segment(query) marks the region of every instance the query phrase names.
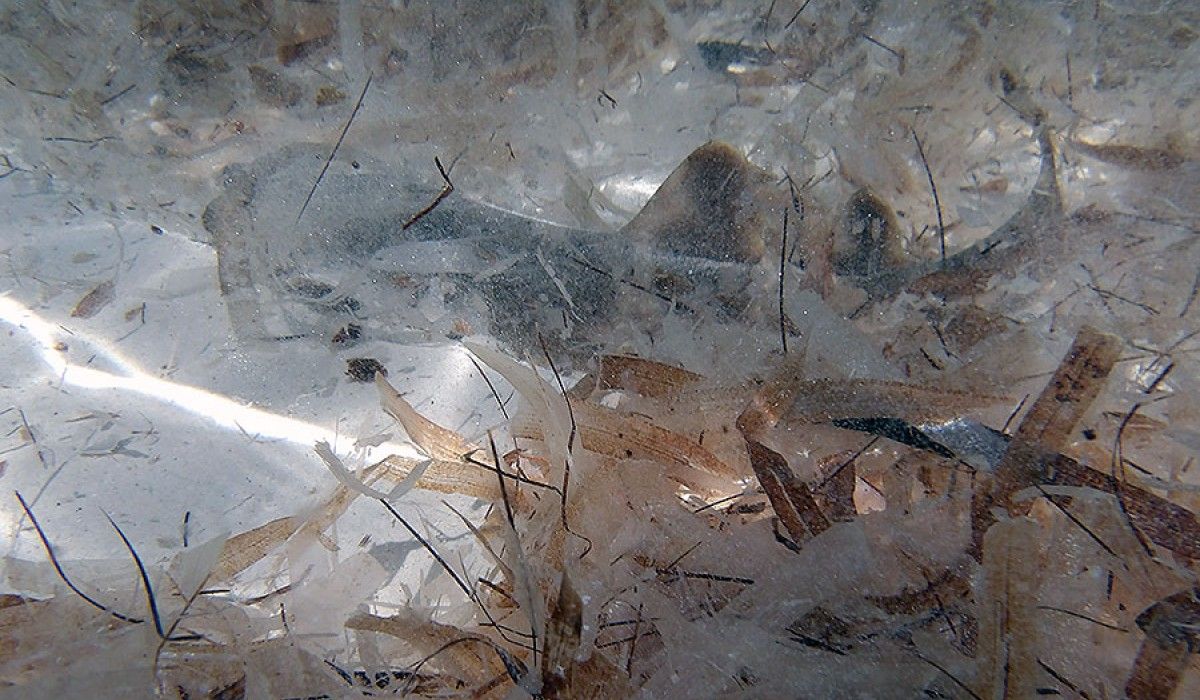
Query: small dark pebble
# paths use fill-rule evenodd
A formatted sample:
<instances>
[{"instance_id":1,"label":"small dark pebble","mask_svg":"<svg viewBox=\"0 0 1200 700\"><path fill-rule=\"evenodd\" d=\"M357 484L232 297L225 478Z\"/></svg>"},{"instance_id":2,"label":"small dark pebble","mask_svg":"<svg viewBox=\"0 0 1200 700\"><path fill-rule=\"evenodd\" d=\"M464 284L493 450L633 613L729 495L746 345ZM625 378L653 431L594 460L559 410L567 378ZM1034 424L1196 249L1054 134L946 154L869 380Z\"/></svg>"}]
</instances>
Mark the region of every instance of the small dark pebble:
<instances>
[{"instance_id":1,"label":"small dark pebble","mask_svg":"<svg viewBox=\"0 0 1200 700\"><path fill-rule=\"evenodd\" d=\"M386 377L388 373L384 365L377 360L372 358L352 358L347 361L347 368L346 373L353 381L362 382L369 382L373 381L376 373L381 373Z\"/></svg>"},{"instance_id":2,"label":"small dark pebble","mask_svg":"<svg viewBox=\"0 0 1200 700\"><path fill-rule=\"evenodd\" d=\"M150 228L153 233L157 235L164 235L164 229L159 226L155 225L151 225Z\"/></svg>"},{"instance_id":3,"label":"small dark pebble","mask_svg":"<svg viewBox=\"0 0 1200 700\"><path fill-rule=\"evenodd\" d=\"M292 290L306 298L314 300L320 299L332 293L334 288L332 285L322 282L305 278L300 278L289 280L288 284Z\"/></svg>"},{"instance_id":4,"label":"small dark pebble","mask_svg":"<svg viewBox=\"0 0 1200 700\"><path fill-rule=\"evenodd\" d=\"M352 297L345 297L338 300L331 305L331 308L336 311L343 313L352 314L361 309L361 302Z\"/></svg>"},{"instance_id":5,"label":"small dark pebble","mask_svg":"<svg viewBox=\"0 0 1200 700\"><path fill-rule=\"evenodd\" d=\"M332 338L332 342L336 344L342 344L354 340L358 340L361 336L362 330L360 325L351 323L339 329Z\"/></svg>"},{"instance_id":6,"label":"small dark pebble","mask_svg":"<svg viewBox=\"0 0 1200 700\"><path fill-rule=\"evenodd\" d=\"M1018 88L1017 79L1006 69L1002 69L999 74L1002 90L1005 95L1009 95Z\"/></svg>"},{"instance_id":7,"label":"small dark pebble","mask_svg":"<svg viewBox=\"0 0 1200 700\"><path fill-rule=\"evenodd\" d=\"M1089 428L1085 428L1082 432L1084 438L1090 441L1096 439L1097 435L1096 430Z\"/></svg>"}]
</instances>

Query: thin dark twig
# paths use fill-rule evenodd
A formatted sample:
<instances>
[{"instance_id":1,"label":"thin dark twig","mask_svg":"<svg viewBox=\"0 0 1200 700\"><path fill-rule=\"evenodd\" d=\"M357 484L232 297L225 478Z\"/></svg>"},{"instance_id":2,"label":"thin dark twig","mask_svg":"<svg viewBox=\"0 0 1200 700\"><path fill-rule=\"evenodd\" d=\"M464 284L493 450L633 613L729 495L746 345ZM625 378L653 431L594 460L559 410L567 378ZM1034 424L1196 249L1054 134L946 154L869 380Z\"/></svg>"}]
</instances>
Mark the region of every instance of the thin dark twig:
<instances>
[{"instance_id":1,"label":"thin dark twig","mask_svg":"<svg viewBox=\"0 0 1200 700\"><path fill-rule=\"evenodd\" d=\"M590 271L626 285L632 288L655 297L685 311L692 312L693 310L685 303L672 297L635 282L616 276L612 272L603 269L573 254L569 254L566 258Z\"/></svg>"},{"instance_id":2,"label":"thin dark twig","mask_svg":"<svg viewBox=\"0 0 1200 700\"><path fill-rule=\"evenodd\" d=\"M362 105L373 78L373 73L369 73L359 97L333 148L330 152L318 176L306 198L296 219L296 224L300 222L306 210L314 196L315 192L330 166L351 125Z\"/></svg>"},{"instance_id":3,"label":"thin dark twig","mask_svg":"<svg viewBox=\"0 0 1200 700\"><path fill-rule=\"evenodd\" d=\"M513 603L519 606L519 602L512 595L505 591L497 584L489 580L479 576L478 582L504 597ZM524 635L527 633L522 633L520 634Z\"/></svg>"},{"instance_id":4,"label":"thin dark twig","mask_svg":"<svg viewBox=\"0 0 1200 700\"><path fill-rule=\"evenodd\" d=\"M1171 353L1195 336L1200 335L1200 328L1185 335L1175 342L1164 351L1167 353Z\"/></svg>"},{"instance_id":5,"label":"thin dark twig","mask_svg":"<svg viewBox=\"0 0 1200 700\"><path fill-rule=\"evenodd\" d=\"M1030 394L1026 394L1010 414L1003 427L1001 433L1008 434L1008 430L1017 415L1030 397Z\"/></svg>"},{"instance_id":6,"label":"thin dark twig","mask_svg":"<svg viewBox=\"0 0 1200 700\"><path fill-rule=\"evenodd\" d=\"M334 670L343 681L349 685L354 685L354 678L346 671L325 658L324 663Z\"/></svg>"},{"instance_id":7,"label":"thin dark twig","mask_svg":"<svg viewBox=\"0 0 1200 700\"><path fill-rule=\"evenodd\" d=\"M1130 631L1126 629L1109 623L1104 622L1083 614L1073 611L1067 609L1043 605L1038 605L1036 609L1051 611L1060 613L1084 620L1105 628L1125 633Z\"/></svg>"},{"instance_id":8,"label":"thin dark twig","mask_svg":"<svg viewBox=\"0 0 1200 700\"><path fill-rule=\"evenodd\" d=\"M1062 675L1044 662L1039 657L1036 660L1039 666L1053 678L1067 687L1081 697L1087 697L1078 688L1078 687L1068 680Z\"/></svg>"},{"instance_id":9,"label":"thin dark twig","mask_svg":"<svg viewBox=\"0 0 1200 700\"><path fill-rule=\"evenodd\" d=\"M527 477L521 474L516 474L500 470L501 475L519 483L533 486L549 490L561 496L562 492L560 488L554 485L534 480ZM463 456L464 461L478 467L485 469L490 472L496 471L496 467L490 464L478 460L473 457L474 452L482 451L477 449Z\"/></svg>"},{"instance_id":10,"label":"thin dark twig","mask_svg":"<svg viewBox=\"0 0 1200 700\"><path fill-rule=\"evenodd\" d=\"M632 665L636 649L638 638L640 637L639 630L642 619L643 609L643 603L639 602L636 616L636 620L633 631L629 655L627 659L626 668L627 675L632 676Z\"/></svg>"},{"instance_id":11,"label":"thin dark twig","mask_svg":"<svg viewBox=\"0 0 1200 700\"><path fill-rule=\"evenodd\" d=\"M1124 490L1126 483L1123 450L1123 438L1126 427L1143 405L1142 403L1136 403L1123 418L1119 425L1114 441L1112 469L1112 476L1114 480L1114 489L1119 507L1133 533L1148 557L1153 558L1153 551L1142 533L1135 525L1126 507L1124 496ZM1120 473L1118 477L1118 468Z\"/></svg>"},{"instance_id":12,"label":"thin dark twig","mask_svg":"<svg viewBox=\"0 0 1200 700\"><path fill-rule=\"evenodd\" d=\"M44 531L32 511L19 492L14 492L24 511L31 521L50 560L58 575L69 588L85 601L94 607L111 615L120 620L136 624L144 623L144 620L124 615L110 609L86 594L73 583L66 574L58 560L56 555Z\"/></svg>"},{"instance_id":13,"label":"thin dark twig","mask_svg":"<svg viewBox=\"0 0 1200 700\"><path fill-rule=\"evenodd\" d=\"M1067 86L1068 105L1073 111L1073 83L1072 66L1070 52L1068 51L1065 55Z\"/></svg>"},{"instance_id":14,"label":"thin dark twig","mask_svg":"<svg viewBox=\"0 0 1200 700\"><path fill-rule=\"evenodd\" d=\"M937 604L937 610L947 623L955 639L959 639L959 633L952 616L947 609L941 597L937 592L936 585L925 566L923 565L902 549L898 552L907 559L912 565L916 567L926 583L926 589L933 594L934 600Z\"/></svg>"},{"instance_id":15,"label":"thin dark twig","mask_svg":"<svg viewBox=\"0 0 1200 700\"><path fill-rule=\"evenodd\" d=\"M909 128L916 144L921 161L930 185L935 206L938 225L940 252L941 263L944 268L946 262L945 229L942 208L939 195L931 169L929 165L923 148L923 144L913 128Z\"/></svg>"},{"instance_id":16,"label":"thin dark twig","mask_svg":"<svg viewBox=\"0 0 1200 700\"><path fill-rule=\"evenodd\" d=\"M459 587L470 599L475 600L475 593L441 555L437 552L435 548L416 531L387 501L381 498L379 500L385 507L402 525L435 559L452 578Z\"/></svg>"},{"instance_id":17,"label":"thin dark twig","mask_svg":"<svg viewBox=\"0 0 1200 700\"><path fill-rule=\"evenodd\" d=\"M778 55L777 51L773 48L768 38L765 35L763 42L766 49L774 56ZM786 68L786 63L781 60L781 64L783 64Z\"/></svg>"},{"instance_id":18,"label":"thin dark twig","mask_svg":"<svg viewBox=\"0 0 1200 700\"><path fill-rule=\"evenodd\" d=\"M163 650L169 642L192 641L204 639L203 635L197 634L175 635L175 632L199 596L205 593L203 586L208 580L212 572L210 571L187 599L183 607L175 617L173 621L166 629L155 652L154 659L155 676L157 676ZM285 631L287 631L286 615L282 602L280 606Z\"/></svg>"},{"instance_id":19,"label":"thin dark twig","mask_svg":"<svg viewBox=\"0 0 1200 700\"><path fill-rule=\"evenodd\" d=\"M788 170L784 168L784 180L788 185L791 202L792 207L803 221L804 215L804 207L803 202L799 196L799 190L795 183L793 178Z\"/></svg>"},{"instance_id":20,"label":"thin dark twig","mask_svg":"<svg viewBox=\"0 0 1200 700\"><path fill-rule=\"evenodd\" d=\"M482 532L472 524L466 516L448 502L443 499L442 503L459 518L467 529L478 539L480 543L490 555L498 561L501 561L501 556L495 552L490 543L487 541Z\"/></svg>"},{"instance_id":21,"label":"thin dark twig","mask_svg":"<svg viewBox=\"0 0 1200 700\"><path fill-rule=\"evenodd\" d=\"M768 33L770 22L777 0L771 0L763 20L764 33Z\"/></svg>"},{"instance_id":22,"label":"thin dark twig","mask_svg":"<svg viewBox=\"0 0 1200 700\"><path fill-rule=\"evenodd\" d=\"M510 633L521 637L532 638L534 635L516 629L509 626L497 623L481 623L480 627L492 627L498 630ZM508 641L513 644L525 649L532 651L533 647L527 644L511 640Z\"/></svg>"},{"instance_id":23,"label":"thin dark twig","mask_svg":"<svg viewBox=\"0 0 1200 700\"><path fill-rule=\"evenodd\" d=\"M699 513L709 509L715 508L717 506L737 499L745 495L744 493L740 493L725 497L709 503L708 503L693 511L693 513Z\"/></svg>"},{"instance_id":24,"label":"thin dark twig","mask_svg":"<svg viewBox=\"0 0 1200 700\"><path fill-rule=\"evenodd\" d=\"M444 182L443 187L430 203L407 220L402 226L402 230L407 230L431 212L447 197L453 192L455 188L449 177L448 171L442 164L439 158L435 156L434 161L437 168ZM452 161L451 167L453 167L454 161Z\"/></svg>"},{"instance_id":25,"label":"thin dark twig","mask_svg":"<svg viewBox=\"0 0 1200 700\"><path fill-rule=\"evenodd\" d=\"M577 432L577 425L570 399L560 374L549 352L543 336L538 332L538 339L546 359L553 373L566 405L570 422L570 431L567 448L567 457L564 463L564 473L560 496L561 500L561 519L564 529L568 532L586 542L585 550L580 556L580 560L589 553L593 546L592 540L572 530L568 523L566 505L568 496L571 467L571 455Z\"/></svg>"},{"instance_id":26,"label":"thin dark twig","mask_svg":"<svg viewBox=\"0 0 1200 700\"><path fill-rule=\"evenodd\" d=\"M778 279L779 288L778 293L778 305L779 327L782 351L785 356L788 354L787 332L785 317L785 277L787 250L788 222L789 209L785 207L783 212L782 231L782 238L780 252Z\"/></svg>"},{"instance_id":27,"label":"thin dark twig","mask_svg":"<svg viewBox=\"0 0 1200 700\"><path fill-rule=\"evenodd\" d=\"M515 683L520 683L522 677L526 672L524 665L519 659L515 659L501 647L490 640L482 637L471 636L457 639L448 642L416 663L410 670L410 676L400 695L405 697L411 690L411 686L418 678L418 673L422 666L446 650L459 644L474 642L484 644L491 647L500 658L510 678Z\"/></svg>"},{"instance_id":28,"label":"thin dark twig","mask_svg":"<svg viewBox=\"0 0 1200 700\"><path fill-rule=\"evenodd\" d=\"M957 355L949 348L942 330L936 322L931 321L929 326L934 330L936 335L943 350L949 358L959 359Z\"/></svg>"},{"instance_id":29,"label":"thin dark twig","mask_svg":"<svg viewBox=\"0 0 1200 700\"><path fill-rule=\"evenodd\" d=\"M561 377L549 352L543 336L539 333L537 334L540 346L559 387L567 407L568 415L570 422L570 431L567 448L568 454L573 451L574 442L577 434L577 425L572 406L569 396ZM566 491L566 487L564 483L564 498Z\"/></svg>"},{"instance_id":30,"label":"thin dark twig","mask_svg":"<svg viewBox=\"0 0 1200 700\"><path fill-rule=\"evenodd\" d=\"M1144 390L1144 394L1152 394L1165 379L1175 367L1175 363L1171 362L1156 377Z\"/></svg>"},{"instance_id":31,"label":"thin dark twig","mask_svg":"<svg viewBox=\"0 0 1200 700\"><path fill-rule=\"evenodd\" d=\"M698 542L686 550L660 571L668 571L674 569L680 562L703 544L703 542Z\"/></svg>"},{"instance_id":32,"label":"thin dark twig","mask_svg":"<svg viewBox=\"0 0 1200 700\"><path fill-rule=\"evenodd\" d=\"M506 484L504 478L506 474L500 466L499 454L491 431L489 429L488 434L489 442L493 457L495 471L498 477L502 500L504 506L506 518L511 528L516 532L516 528L515 519L509 498Z\"/></svg>"},{"instance_id":33,"label":"thin dark twig","mask_svg":"<svg viewBox=\"0 0 1200 700\"><path fill-rule=\"evenodd\" d=\"M45 469L49 466L35 434L27 420L26 416L22 408L18 408L18 414L21 420L25 433L29 440L29 443L33 445L41 466Z\"/></svg>"},{"instance_id":34,"label":"thin dark twig","mask_svg":"<svg viewBox=\"0 0 1200 700\"><path fill-rule=\"evenodd\" d=\"M76 143L80 144L95 145L102 142L117 138L113 136L103 136L92 139L87 139L75 137L63 136L56 136L54 137L45 137L42 141L51 142Z\"/></svg>"},{"instance_id":35,"label":"thin dark twig","mask_svg":"<svg viewBox=\"0 0 1200 700\"><path fill-rule=\"evenodd\" d=\"M901 54L893 48L888 46L871 36L866 34L861 34L862 38L874 45L882 49L891 54L898 59L902 60Z\"/></svg>"},{"instance_id":36,"label":"thin dark twig","mask_svg":"<svg viewBox=\"0 0 1200 700\"><path fill-rule=\"evenodd\" d=\"M756 582L752 578L723 575L706 572L698 572L675 569L657 569L656 574L665 575L673 574L682 578L706 580L717 582L737 583L745 585L752 585Z\"/></svg>"},{"instance_id":37,"label":"thin dark twig","mask_svg":"<svg viewBox=\"0 0 1200 700\"><path fill-rule=\"evenodd\" d=\"M1120 556L1095 533L1066 508L1049 494L1041 485L1036 486L1042 494L1047 500L1058 508L1060 512L1083 531L1111 556L1120 560Z\"/></svg>"},{"instance_id":38,"label":"thin dark twig","mask_svg":"<svg viewBox=\"0 0 1200 700\"><path fill-rule=\"evenodd\" d=\"M967 685L952 674L945 668L939 664L928 658L918 652L913 652L917 657L943 674L951 680L975 700L982 700L982 698Z\"/></svg>"},{"instance_id":39,"label":"thin dark twig","mask_svg":"<svg viewBox=\"0 0 1200 700\"><path fill-rule=\"evenodd\" d=\"M851 464L875 444L880 439L879 435L874 437L842 463L820 482L817 488L822 488L828 483L838 476L842 470Z\"/></svg>"},{"instance_id":40,"label":"thin dark twig","mask_svg":"<svg viewBox=\"0 0 1200 700\"><path fill-rule=\"evenodd\" d=\"M1101 288L1094 284L1087 287L1103 298L1110 299L1123 302L1141 309L1151 315L1159 315L1160 311L1152 306L1144 303L1133 300L1106 289Z\"/></svg>"},{"instance_id":41,"label":"thin dark twig","mask_svg":"<svg viewBox=\"0 0 1200 700\"><path fill-rule=\"evenodd\" d=\"M100 106L106 106L127 94L138 86L134 83L115 94L107 98L100 102Z\"/></svg>"},{"instance_id":42,"label":"thin dark twig","mask_svg":"<svg viewBox=\"0 0 1200 700\"><path fill-rule=\"evenodd\" d=\"M473 356L468 356L474 366L484 380L495 399L502 414L505 419L509 420L509 415L494 385L482 367Z\"/></svg>"},{"instance_id":43,"label":"thin dark twig","mask_svg":"<svg viewBox=\"0 0 1200 700\"><path fill-rule=\"evenodd\" d=\"M487 433L499 484L506 517L515 540L517 536L515 519L504 478L504 473L500 466L500 461L497 447L490 429ZM533 659L537 660L537 636L535 626L535 611L531 609L528 613L530 628L530 635L532 642ZM514 555L520 564L522 552L518 550ZM516 546L520 547L519 539Z\"/></svg>"},{"instance_id":44,"label":"thin dark twig","mask_svg":"<svg viewBox=\"0 0 1200 700\"><path fill-rule=\"evenodd\" d=\"M601 643L596 643L596 648L601 649L628 643L633 641L634 637L630 636L625 638ZM642 637L652 636L662 634L656 629L651 629L641 633L637 636ZM629 621L631 625L635 621Z\"/></svg>"},{"instance_id":45,"label":"thin dark twig","mask_svg":"<svg viewBox=\"0 0 1200 700\"><path fill-rule=\"evenodd\" d=\"M172 624L166 628L163 639L160 644L159 651L169 642L193 641L205 639L204 635L196 634L174 635L174 632L182 622L187 612L202 592L198 591L185 601L185 604L179 615Z\"/></svg>"},{"instance_id":46,"label":"thin dark twig","mask_svg":"<svg viewBox=\"0 0 1200 700\"><path fill-rule=\"evenodd\" d=\"M633 625L637 624L637 620L622 620L616 621L605 622L599 625L599 629L606 629L616 627ZM647 618L643 621L654 622L661 620L661 618L654 617L650 618Z\"/></svg>"},{"instance_id":47,"label":"thin dark twig","mask_svg":"<svg viewBox=\"0 0 1200 700\"><path fill-rule=\"evenodd\" d=\"M961 640L960 634L958 629L954 622L952 617L940 595L935 592L934 599L937 605L937 609L941 614L950 629L954 639ZM929 582L928 576L925 576L925 580Z\"/></svg>"},{"instance_id":48,"label":"thin dark twig","mask_svg":"<svg viewBox=\"0 0 1200 700\"><path fill-rule=\"evenodd\" d=\"M157 634L161 638L165 638L164 631L153 590L147 571L141 559L133 545L119 526L106 511L102 511L119 536L130 553L138 569L146 594L148 605Z\"/></svg>"},{"instance_id":49,"label":"thin dark twig","mask_svg":"<svg viewBox=\"0 0 1200 700\"><path fill-rule=\"evenodd\" d=\"M420 535L385 499L380 498L379 500L385 507L402 525L435 559L438 563L451 577L462 591L467 595L470 600L476 604L487 619L494 627L497 623L490 612L482 602L475 591L467 584L431 544ZM511 643L518 643L504 636L502 631L501 636Z\"/></svg>"},{"instance_id":50,"label":"thin dark twig","mask_svg":"<svg viewBox=\"0 0 1200 700\"><path fill-rule=\"evenodd\" d=\"M795 22L799 16L807 7L810 4L811 0L806 0L801 6L792 16L788 21L783 28L785 31L791 27Z\"/></svg>"}]
</instances>

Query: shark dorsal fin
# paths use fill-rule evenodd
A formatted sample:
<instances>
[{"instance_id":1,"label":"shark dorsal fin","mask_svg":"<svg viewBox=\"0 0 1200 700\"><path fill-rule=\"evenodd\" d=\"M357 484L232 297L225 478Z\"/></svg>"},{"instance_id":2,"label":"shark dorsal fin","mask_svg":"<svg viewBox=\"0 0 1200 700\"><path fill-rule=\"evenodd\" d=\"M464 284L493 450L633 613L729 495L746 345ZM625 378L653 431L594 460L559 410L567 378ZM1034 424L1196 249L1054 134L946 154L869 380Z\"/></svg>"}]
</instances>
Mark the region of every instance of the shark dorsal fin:
<instances>
[{"instance_id":1,"label":"shark dorsal fin","mask_svg":"<svg viewBox=\"0 0 1200 700\"><path fill-rule=\"evenodd\" d=\"M760 222L761 212L754 202L758 186L766 180L766 174L747 160L738 150L725 143L712 141L695 150L671 174L637 215L623 229L624 234L638 238L665 252L724 261L754 262L763 255L764 244Z\"/></svg>"}]
</instances>

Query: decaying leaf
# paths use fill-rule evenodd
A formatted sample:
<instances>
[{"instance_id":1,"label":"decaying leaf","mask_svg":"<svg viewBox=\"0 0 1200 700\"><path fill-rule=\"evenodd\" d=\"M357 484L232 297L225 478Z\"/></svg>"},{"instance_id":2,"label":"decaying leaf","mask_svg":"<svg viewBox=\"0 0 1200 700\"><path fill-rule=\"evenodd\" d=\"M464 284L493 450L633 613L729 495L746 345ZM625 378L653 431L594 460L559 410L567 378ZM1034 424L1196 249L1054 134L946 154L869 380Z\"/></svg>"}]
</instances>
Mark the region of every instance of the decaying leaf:
<instances>
[{"instance_id":1,"label":"decaying leaf","mask_svg":"<svg viewBox=\"0 0 1200 700\"><path fill-rule=\"evenodd\" d=\"M1163 599L1145 610L1137 618L1136 623L1146 636L1141 644L1134 667L1124 689L1131 700L1147 700L1172 697L1193 655L1200 652L1200 591L1189 589Z\"/></svg>"},{"instance_id":2,"label":"decaying leaf","mask_svg":"<svg viewBox=\"0 0 1200 700\"><path fill-rule=\"evenodd\" d=\"M575 666L582 628L582 602L572 586L569 575L564 571L559 589L558 599L547 620L546 648L542 674L542 692L547 698L576 697L568 691L570 687L570 677Z\"/></svg>"},{"instance_id":3,"label":"decaying leaf","mask_svg":"<svg viewBox=\"0 0 1200 700\"><path fill-rule=\"evenodd\" d=\"M1037 642L1039 638L1034 606L1043 556L1039 542L1040 534L1035 523L1025 519L1015 519L996 524L989 530L984 542L983 581L979 595L979 644L981 678L978 686L981 696L999 694L1011 697L1031 697L1035 695L1041 672L1037 664Z\"/></svg>"},{"instance_id":4,"label":"decaying leaf","mask_svg":"<svg viewBox=\"0 0 1200 700\"><path fill-rule=\"evenodd\" d=\"M475 449L454 432L437 425L420 414L396 391L382 374L376 374L375 383L380 393L381 402L386 412L400 422L414 443L434 459L449 461L457 461Z\"/></svg>"},{"instance_id":5,"label":"decaying leaf","mask_svg":"<svg viewBox=\"0 0 1200 700\"><path fill-rule=\"evenodd\" d=\"M994 480L985 482L975 494L972 508L974 538L978 548L984 532L993 520L992 507L1006 502L1014 492L1038 482L1043 455L1056 454L1065 446L1066 439L1103 388L1117 358L1119 346L1115 338L1083 328L1052 378L1018 426L1015 436L995 470Z\"/></svg>"},{"instance_id":6,"label":"decaying leaf","mask_svg":"<svg viewBox=\"0 0 1200 700\"><path fill-rule=\"evenodd\" d=\"M1153 172L1158 171L1173 170L1188 161L1180 152L1169 149L1144 147L1126 144L1094 144L1077 140L1070 142L1072 146L1099 160L1133 170Z\"/></svg>"},{"instance_id":7,"label":"decaying leaf","mask_svg":"<svg viewBox=\"0 0 1200 700\"><path fill-rule=\"evenodd\" d=\"M739 478L738 473L696 442L659 426L641 416L624 413L592 404L577 406L577 418L582 447L599 454L618 458L647 460L679 467L698 470L712 476L729 479ZM540 426L530 423L522 423L515 426L514 434L519 438L542 440L543 436Z\"/></svg>"},{"instance_id":8,"label":"decaying leaf","mask_svg":"<svg viewBox=\"0 0 1200 700\"><path fill-rule=\"evenodd\" d=\"M753 468L760 484L766 492L777 515L783 523L794 542L800 542L829 528L830 523L821 511L807 486L794 475L783 456L748 437L747 443Z\"/></svg>"},{"instance_id":9,"label":"decaying leaf","mask_svg":"<svg viewBox=\"0 0 1200 700\"><path fill-rule=\"evenodd\" d=\"M72 318L91 318L106 306L113 301L115 293L115 284L111 279L100 283L80 299L71 312Z\"/></svg>"},{"instance_id":10,"label":"decaying leaf","mask_svg":"<svg viewBox=\"0 0 1200 700\"><path fill-rule=\"evenodd\" d=\"M876 418L880 417L899 418L913 424L942 421L981 407L1008 402L1009 398L997 396L896 382L872 380L842 380L821 379L798 382L792 390L796 399L788 408L787 417L798 422L829 422L840 419Z\"/></svg>"},{"instance_id":11,"label":"decaying leaf","mask_svg":"<svg viewBox=\"0 0 1200 700\"><path fill-rule=\"evenodd\" d=\"M358 613L350 617L345 624L348 630L375 632L395 637L411 646L422 658L437 653L436 660L432 662L432 668L441 669L459 678L466 683L476 685L483 683L504 669L496 662L494 654L485 653L486 648L465 644L445 645L471 635L456 627L433 622L413 611L403 610L393 615L386 617L365 613Z\"/></svg>"},{"instance_id":12,"label":"decaying leaf","mask_svg":"<svg viewBox=\"0 0 1200 700\"><path fill-rule=\"evenodd\" d=\"M225 543L220 557L210 577L210 581L226 581L260 560L270 551L290 538L303 523L295 517L283 517L229 538Z\"/></svg>"},{"instance_id":13,"label":"decaying leaf","mask_svg":"<svg viewBox=\"0 0 1200 700\"><path fill-rule=\"evenodd\" d=\"M637 357L617 355L607 355L601 357L597 389L604 390L618 389L633 392L642 396L657 398L669 398L685 387L694 384L702 379L700 375L678 367Z\"/></svg>"}]
</instances>

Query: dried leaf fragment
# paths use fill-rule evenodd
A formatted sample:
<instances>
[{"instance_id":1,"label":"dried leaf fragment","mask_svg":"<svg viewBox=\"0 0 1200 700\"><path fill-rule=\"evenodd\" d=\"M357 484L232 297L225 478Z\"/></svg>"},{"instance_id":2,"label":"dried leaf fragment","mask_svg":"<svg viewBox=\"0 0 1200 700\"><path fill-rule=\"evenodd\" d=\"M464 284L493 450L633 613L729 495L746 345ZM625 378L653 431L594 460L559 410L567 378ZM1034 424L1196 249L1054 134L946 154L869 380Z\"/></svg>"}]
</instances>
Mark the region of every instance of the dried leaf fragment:
<instances>
[{"instance_id":1,"label":"dried leaf fragment","mask_svg":"<svg viewBox=\"0 0 1200 700\"><path fill-rule=\"evenodd\" d=\"M1171 697L1187 668L1190 655L1200 651L1200 594L1197 589L1189 589L1163 599L1143 611L1136 619L1137 626L1146 634L1125 688L1126 693L1131 700L1147 700Z\"/></svg>"},{"instance_id":2,"label":"dried leaf fragment","mask_svg":"<svg viewBox=\"0 0 1200 700\"><path fill-rule=\"evenodd\" d=\"M1047 456L1056 454L1064 448L1075 426L1087 411L1104 386L1117 358L1121 343L1114 337L1083 327L1052 378L1021 422L1006 452L997 465L992 483L983 485L974 495L972 506L973 554L979 554L985 532L995 520L990 509L995 505L1006 504L1012 494L1042 480Z\"/></svg>"},{"instance_id":3,"label":"dried leaf fragment","mask_svg":"<svg viewBox=\"0 0 1200 700\"><path fill-rule=\"evenodd\" d=\"M558 599L547 621L545 654L542 673L542 695L547 698L572 697L568 692L571 672L576 663L574 658L579 646L582 627L583 604L571 583L569 575L564 571L559 589Z\"/></svg>"},{"instance_id":4,"label":"dried leaf fragment","mask_svg":"<svg viewBox=\"0 0 1200 700\"><path fill-rule=\"evenodd\" d=\"M600 358L599 389L604 390L618 389L634 392L642 396L654 398L668 398L687 386L703 379L700 375L678 367L638 357L625 355L607 355Z\"/></svg>"},{"instance_id":5,"label":"dried leaf fragment","mask_svg":"<svg viewBox=\"0 0 1200 700\"><path fill-rule=\"evenodd\" d=\"M1092 144L1081 141L1073 141L1072 145L1090 156L1111 164L1132 170L1154 172L1176 169L1188 161L1181 153L1166 149L1136 146L1127 144Z\"/></svg>"},{"instance_id":6,"label":"dried leaf fragment","mask_svg":"<svg viewBox=\"0 0 1200 700\"><path fill-rule=\"evenodd\" d=\"M94 316L114 299L115 286L113 281L109 280L100 283L80 299L70 314L74 318L90 318Z\"/></svg>"},{"instance_id":7,"label":"dried leaf fragment","mask_svg":"<svg viewBox=\"0 0 1200 700\"><path fill-rule=\"evenodd\" d=\"M1131 525L1151 542L1173 552L1177 557L1190 562L1200 561L1200 521L1194 513L1153 493L1117 480L1110 475L1087 466L1063 455L1056 455L1042 459L1041 483L1051 485L1086 487L1118 496Z\"/></svg>"},{"instance_id":8,"label":"dried leaf fragment","mask_svg":"<svg viewBox=\"0 0 1200 700\"><path fill-rule=\"evenodd\" d=\"M965 411L1008 401L1005 397L884 380L852 380L818 379L800 381L794 388L795 400L787 412L787 417L803 423L823 423L844 419L898 418L912 424L941 421L961 416Z\"/></svg>"},{"instance_id":9,"label":"dried leaf fragment","mask_svg":"<svg viewBox=\"0 0 1200 700\"><path fill-rule=\"evenodd\" d=\"M696 469L713 476L735 479L742 475L704 447L680 434L662 427L639 415L628 414L592 404L584 404L575 407L581 444L586 450L615 458L650 460L675 466ZM528 421L514 426L514 437L543 440L543 431L540 425Z\"/></svg>"},{"instance_id":10,"label":"dried leaf fragment","mask_svg":"<svg viewBox=\"0 0 1200 700\"><path fill-rule=\"evenodd\" d=\"M414 443L430 456L438 460L459 461L474 449L469 443L456 433L440 426L422 415L397 392L382 374L375 374L375 383L380 393L381 402L385 411L400 423Z\"/></svg>"},{"instance_id":11,"label":"dried leaf fragment","mask_svg":"<svg viewBox=\"0 0 1200 700\"><path fill-rule=\"evenodd\" d=\"M461 643L446 647L444 646L456 640L474 636L454 626L438 623L421 617L411 610L401 610L394 615L387 617L361 612L350 617L345 623L346 629L380 633L403 640L423 657L442 650L436 657L436 666L465 681L476 684L484 682L502 668L494 662L495 656L478 653L481 646Z\"/></svg>"},{"instance_id":12,"label":"dried leaf fragment","mask_svg":"<svg viewBox=\"0 0 1200 700\"><path fill-rule=\"evenodd\" d=\"M272 549L287 540L302 524L299 519L292 517L283 517L229 538L225 543L217 563L210 577L210 581L224 581L229 580L261 559Z\"/></svg>"},{"instance_id":13,"label":"dried leaf fragment","mask_svg":"<svg viewBox=\"0 0 1200 700\"><path fill-rule=\"evenodd\" d=\"M767 494L773 508L794 542L802 542L810 535L815 536L828 529L831 523L820 510L812 494L804 483L795 477L783 456L749 437L747 441L751 463L757 477Z\"/></svg>"},{"instance_id":14,"label":"dried leaf fragment","mask_svg":"<svg viewBox=\"0 0 1200 700\"><path fill-rule=\"evenodd\" d=\"M1028 443L1040 445L1046 449L1058 451L1064 447L1075 426L1102 390L1119 354L1120 342L1117 338L1086 327L1080 330L1074 342L1049 383L1030 409L1016 431L1015 439Z\"/></svg>"}]
</instances>

